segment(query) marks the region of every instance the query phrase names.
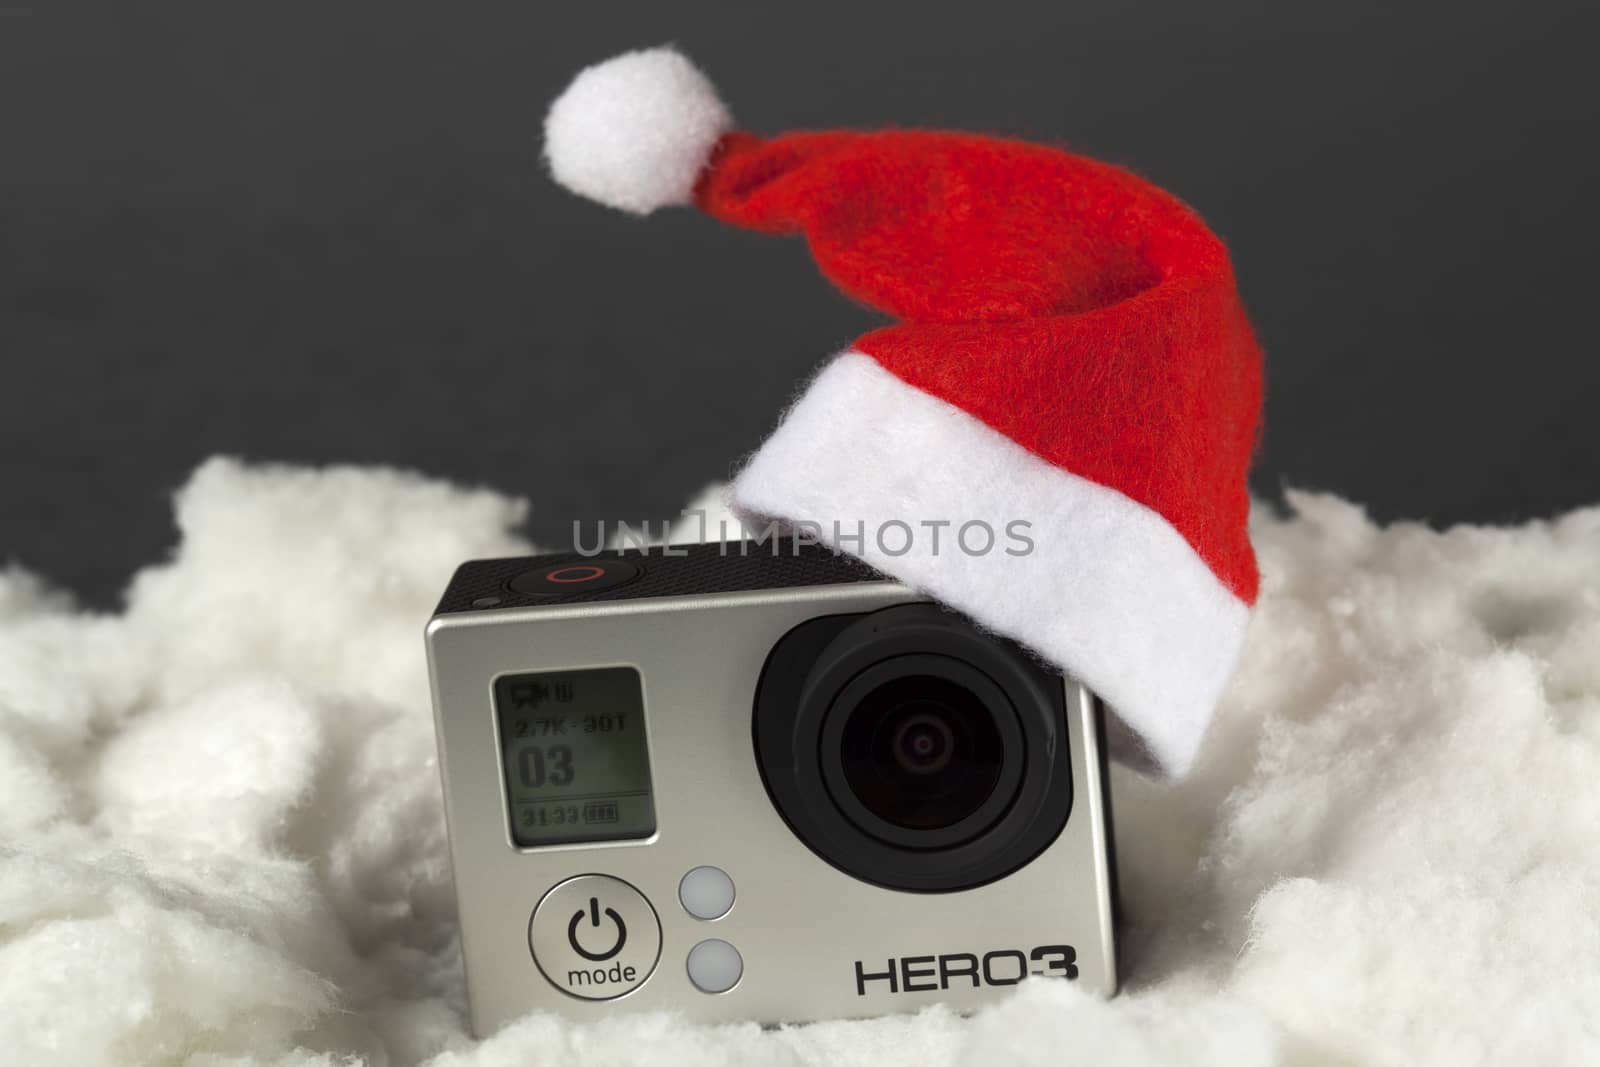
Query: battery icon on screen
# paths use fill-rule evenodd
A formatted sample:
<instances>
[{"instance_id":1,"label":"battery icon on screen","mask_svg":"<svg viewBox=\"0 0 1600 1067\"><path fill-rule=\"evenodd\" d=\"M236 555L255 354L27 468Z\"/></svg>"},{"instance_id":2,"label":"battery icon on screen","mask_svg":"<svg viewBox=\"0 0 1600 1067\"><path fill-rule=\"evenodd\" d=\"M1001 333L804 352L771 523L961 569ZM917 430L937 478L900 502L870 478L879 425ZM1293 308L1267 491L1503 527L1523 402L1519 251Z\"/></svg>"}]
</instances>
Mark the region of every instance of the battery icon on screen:
<instances>
[{"instance_id":1,"label":"battery icon on screen","mask_svg":"<svg viewBox=\"0 0 1600 1067\"><path fill-rule=\"evenodd\" d=\"M586 823L613 823L619 821L619 810L617 802L612 801L585 803L583 810L583 818Z\"/></svg>"}]
</instances>

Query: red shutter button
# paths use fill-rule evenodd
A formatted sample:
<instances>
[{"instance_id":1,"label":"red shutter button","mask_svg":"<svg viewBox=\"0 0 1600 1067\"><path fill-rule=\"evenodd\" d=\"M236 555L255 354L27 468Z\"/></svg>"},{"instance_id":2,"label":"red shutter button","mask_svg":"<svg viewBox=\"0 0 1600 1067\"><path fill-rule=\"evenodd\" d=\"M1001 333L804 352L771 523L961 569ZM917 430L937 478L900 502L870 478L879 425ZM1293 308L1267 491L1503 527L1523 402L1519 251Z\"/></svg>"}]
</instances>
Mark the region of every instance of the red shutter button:
<instances>
[{"instance_id":1,"label":"red shutter button","mask_svg":"<svg viewBox=\"0 0 1600 1067\"><path fill-rule=\"evenodd\" d=\"M635 563L614 559L590 559L551 564L524 572L508 582L510 590L525 596L547 597L585 594L618 587L637 578L643 569Z\"/></svg>"}]
</instances>

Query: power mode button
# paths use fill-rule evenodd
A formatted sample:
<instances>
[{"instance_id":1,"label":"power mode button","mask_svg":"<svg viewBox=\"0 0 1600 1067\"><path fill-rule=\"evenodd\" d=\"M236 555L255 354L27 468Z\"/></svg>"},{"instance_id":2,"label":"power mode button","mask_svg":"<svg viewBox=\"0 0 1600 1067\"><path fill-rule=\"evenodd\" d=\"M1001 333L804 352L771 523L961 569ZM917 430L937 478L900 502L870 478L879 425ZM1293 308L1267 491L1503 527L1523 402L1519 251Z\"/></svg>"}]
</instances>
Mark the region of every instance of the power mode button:
<instances>
[{"instance_id":1,"label":"power mode button","mask_svg":"<svg viewBox=\"0 0 1600 1067\"><path fill-rule=\"evenodd\" d=\"M529 925L529 944L535 963L546 979L560 991L585 1000L609 1000L625 995L643 983L652 973L660 956L661 932L657 915L647 899L630 884L611 876L590 874L570 878L551 888L535 907Z\"/></svg>"}]
</instances>

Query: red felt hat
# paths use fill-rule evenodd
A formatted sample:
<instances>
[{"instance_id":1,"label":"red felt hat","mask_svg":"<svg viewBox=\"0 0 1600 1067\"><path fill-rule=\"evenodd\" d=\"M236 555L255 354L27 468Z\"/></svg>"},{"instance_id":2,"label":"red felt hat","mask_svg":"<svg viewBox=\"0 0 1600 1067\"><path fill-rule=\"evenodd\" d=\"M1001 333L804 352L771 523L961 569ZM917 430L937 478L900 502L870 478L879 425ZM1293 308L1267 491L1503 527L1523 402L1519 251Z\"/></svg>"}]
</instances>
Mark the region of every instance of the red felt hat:
<instances>
[{"instance_id":1,"label":"red felt hat","mask_svg":"<svg viewBox=\"0 0 1600 1067\"><path fill-rule=\"evenodd\" d=\"M604 204L639 213L688 202L729 223L768 232L804 234L821 270L846 293L900 320L863 337L822 369L734 481L734 503L743 513L786 520L1021 642L1091 685L1133 727L1163 770L1187 769L1237 657L1259 581L1248 533L1247 473L1262 400L1261 360L1222 242L1178 199L1123 169L1045 146L969 134L915 131L797 133L768 138L737 132L710 84L680 53L662 49L630 53L584 71L552 106L546 125L546 154L557 181Z\"/></svg>"}]
</instances>

